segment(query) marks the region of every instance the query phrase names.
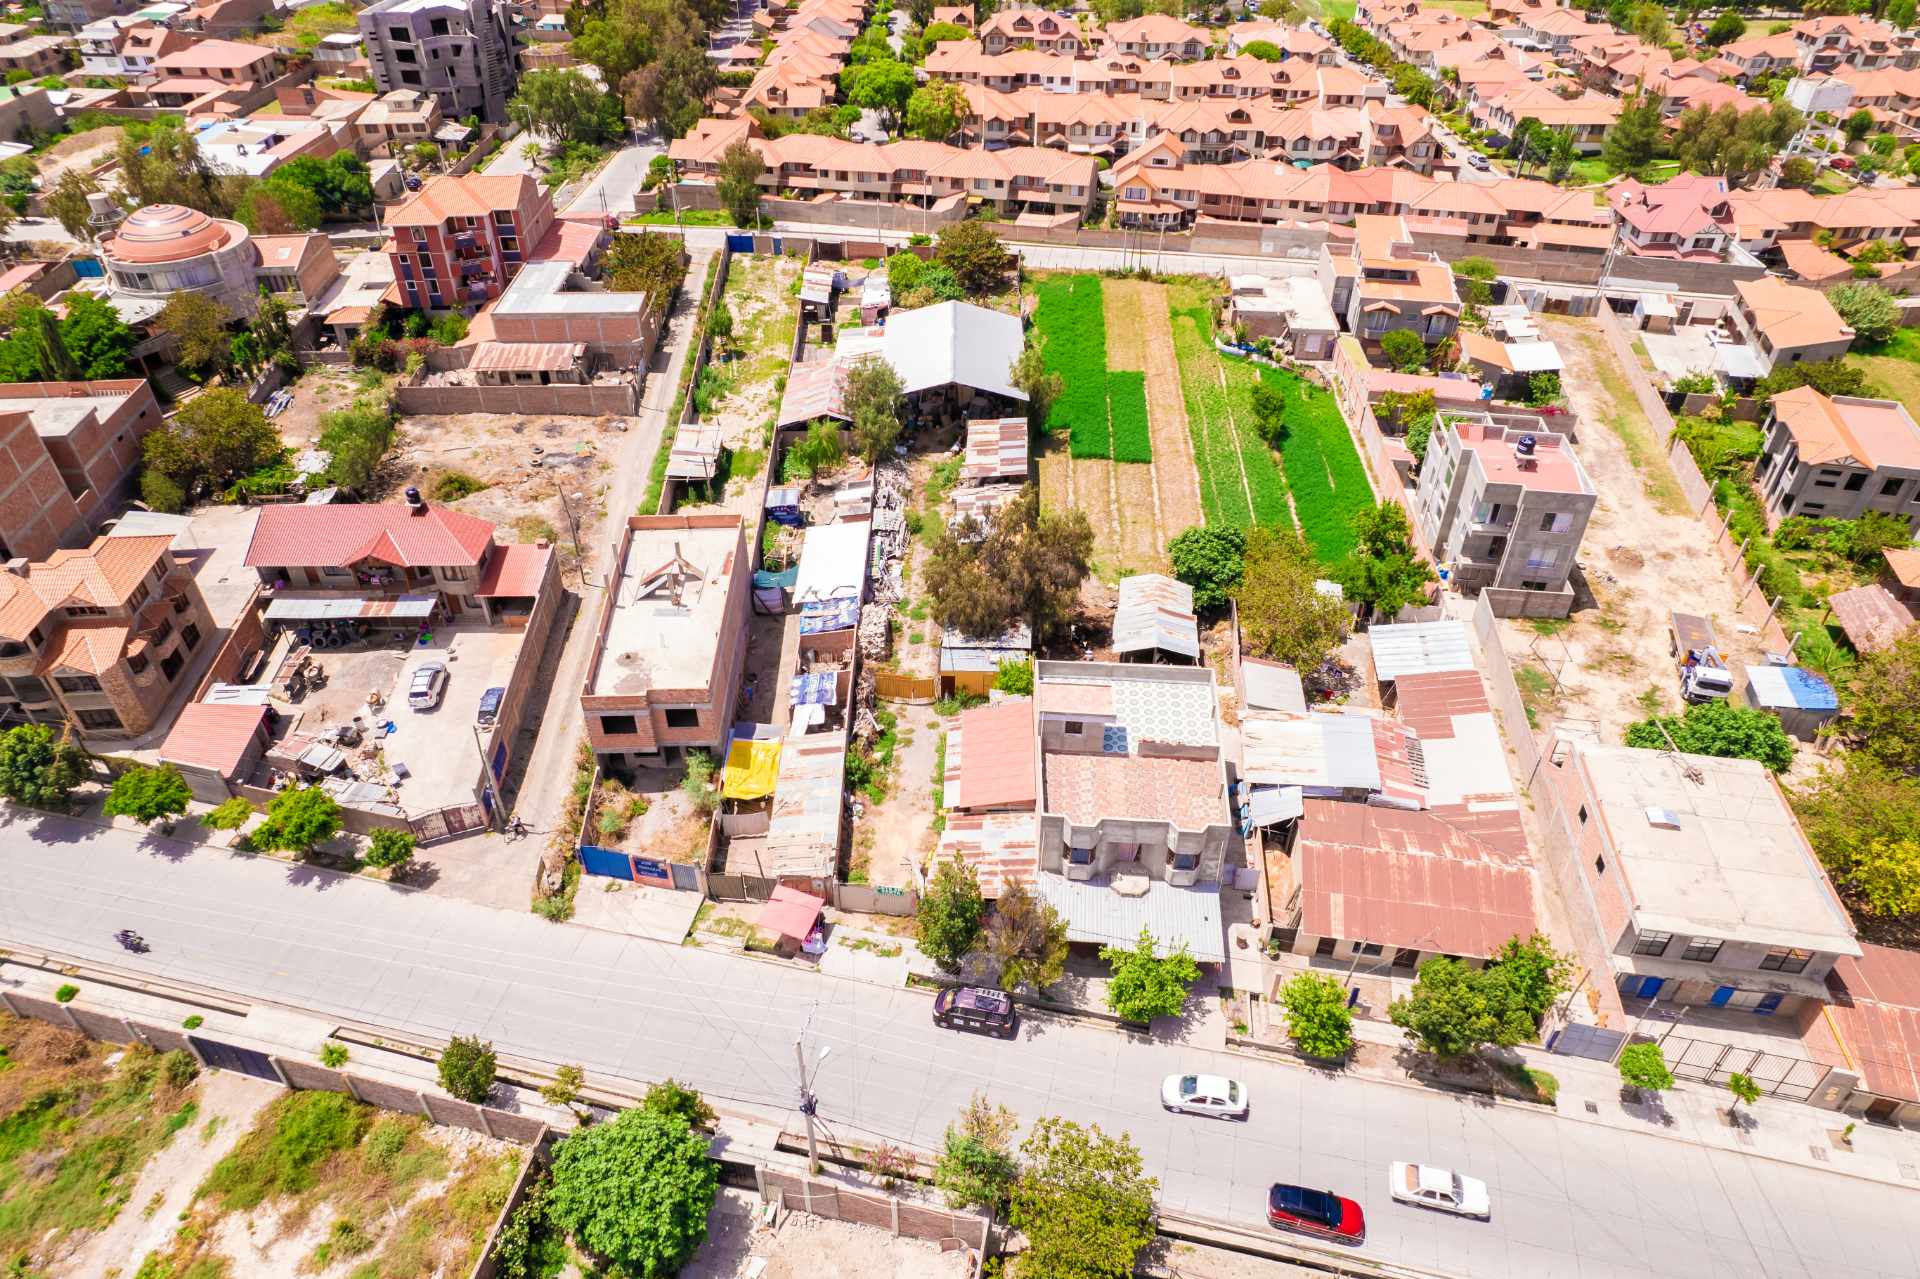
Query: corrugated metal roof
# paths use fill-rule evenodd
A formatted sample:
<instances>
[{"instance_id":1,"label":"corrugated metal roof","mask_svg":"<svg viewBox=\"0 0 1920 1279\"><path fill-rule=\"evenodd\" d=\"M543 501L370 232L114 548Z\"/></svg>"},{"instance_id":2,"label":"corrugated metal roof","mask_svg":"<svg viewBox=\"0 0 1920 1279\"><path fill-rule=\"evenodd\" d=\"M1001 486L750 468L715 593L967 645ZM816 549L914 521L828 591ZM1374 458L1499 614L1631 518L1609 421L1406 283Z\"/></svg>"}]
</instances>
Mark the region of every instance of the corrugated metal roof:
<instances>
[{"instance_id":1,"label":"corrugated metal roof","mask_svg":"<svg viewBox=\"0 0 1920 1279\"><path fill-rule=\"evenodd\" d=\"M1373 626L1369 631L1377 677L1382 681L1391 681L1402 675L1475 669L1468 631L1464 623L1450 620Z\"/></svg>"},{"instance_id":2,"label":"corrugated metal roof","mask_svg":"<svg viewBox=\"0 0 1920 1279\"><path fill-rule=\"evenodd\" d=\"M1257 785L1295 785L1321 790L1362 790L1378 792L1383 786L1372 716L1311 713L1298 717L1250 715L1241 722L1242 777Z\"/></svg>"},{"instance_id":3,"label":"corrugated metal roof","mask_svg":"<svg viewBox=\"0 0 1920 1279\"><path fill-rule=\"evenodd\" d=\"M1034 880L1035 891L1067 920L1070 941L1131 947L1145 928L1155 938L1157 952L1164 953L1183 941L1196 961L1219 964L1225 960L1219 885L1212 884L1178 887L1152 880L1143 895L1131 896L1116 892L1107 878L1073 882L1059 875L1039 871Z\"/></svg>"},{"instance_id":4,"label":"corrugated metal roof","mask_svg":"<svg viewBox=\"0 0 1920 1279\"><path fill-rule=\"evenodd\" d=\"M937 859L958 858L975 869L983 896L990 900L998 898L1008 883L1031 885L1037 872L1037 816L1031 813L1006 813L974 814L959 813L951 816L939 842Z\"/></svg>"},{"instance_id":5,"label":"corrugated metal roof","mask_svg":"<svg viewBox=\"0 0 1920 1279\"><path fill-rule=\"evenodd\" d=\"M862 598L865 589L868 549L872 526L864 519L808 527L802 545L793 597L799 603L843 597Z\"/></svg>"},{"instance_id":6,"label":"corrugated metal roof","mask_svg":"<svg viewBox=\"0 0 1920 1279\"><path fill-rule=\"evenodd\" d=\"M1304 715L1307 710L1303 687L1297 671L1289 665L1249 657L1241 659L1247 709L1280 711Z\"/></svg>"},{"instance_id":7,"label":"corrugated metal roof","mask_svg":"<svg viewBox=\"0 0 1920 1279\"><path fill-rule=\"evenodd\" d=\"M381 598L364 598L282 592L274 597L263 615L268 621L326 620L392 618L423 618L431 616L437 598L431 595L409 595Z\"/></svg>"},{"instance_id":8,"label":"corrugated metal roof","mask_svg":"<svg viewBox=\"0 0 1920 1279\"><path fill-rule=\"evenodd\" d=\"M842 817L846 735L842 732L791 739L783 746L772 806L763 862L767 875L817 877L832 875L836 861Z\"/></svg>"},{"instance_id":9,"label":"corrugated metal roof","mask_svg":"<svg viewBox=\"0 0 1920 1279\"><path fill-rule=\"evenodd\" d=\"M586 343L515 343L486 341L478 344L468 368L472 371L550 371L577 368L585 362Z\"/></svg>"},{"instance_id":10,"label":"corrugated metal roof","mask_svg":"<svg viewBox=\"0 0 1920 1279\"><path fill-rule=\"evenodd\" d=\"M1884 587L1876 583L1836 593L1828 598L1828 605L1834 617L1856 649L1863 652L1877 651L1890 647L1914 625L1915 618L1907 606L1899 601ZM1894 552L1888 552L1890 565Z\"/></svg>"},{"instance_id":11,"label":"corrugated metal roof","mask_svg":"<svg viewBox=\"0 0 1920 1279\"><path fill-rule=\"evenodd\" d=\"M995 418L968 421L962 478L970 480L1025 479L1029 469L1029 425L1024 417Z\"/></svg>"},{"instance_id":12,"label":"corrugated metal roof","mask_svg":"<svg viewBox=\"0 0 1920 1279\"><path fill-rule=\"evenodd\" d=\"M781 402L778 426L785 427L822 417L848 421L844 406L840 365L837 360L830 359L793 366Z\"/></svg>"},{"instance_id":13,"label":"corrugated metal roof","mask_svg":"<svg viewBox=\"0 0 1920 1279\"><path fill-rule=\"evenodd\" d=\"M1032 655L1031 629L1024 623L1000 636L981 638L969 636L953 631L943 632L940 659L941 673L997 671L1000 662L1026 660Z\"/></svg>"},{"instance_id":14,"label":"corrugated metal roof","mask_svg":"<svg viewBox=\"0 0 1920 1279\"><path fill-rule=\"evenodd\" d=\"M1161 574L1138 574L1121 579L1113 630L1113 646L1115 653L1137 653L1157 650L1175 653L1196 660L1199 656L1198 624L1193 611L1192 586Z\"/></svg>"}]
</instances>

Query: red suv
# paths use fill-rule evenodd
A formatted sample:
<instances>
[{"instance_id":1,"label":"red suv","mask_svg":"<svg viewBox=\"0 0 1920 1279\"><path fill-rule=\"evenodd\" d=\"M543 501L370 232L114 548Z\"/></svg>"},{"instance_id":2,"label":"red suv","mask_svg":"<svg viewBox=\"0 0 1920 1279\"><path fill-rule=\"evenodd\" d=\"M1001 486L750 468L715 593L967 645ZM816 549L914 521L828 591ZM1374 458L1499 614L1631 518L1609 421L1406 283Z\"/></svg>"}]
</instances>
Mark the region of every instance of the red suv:
<instances>
[{"instance_id":1,"label":"red suv","mask_svg":"<svg viewBox=\"0 0 1920 1279\"><path fill-rule=\"evenodd\" d=\"M1327 1192L1276 1182L1269 1190L1268 1217L1271 1225L1342 1242L1360 1243L1366 1234L1363 1209L1352 1200Z\"/></svg>"}]
</instances>

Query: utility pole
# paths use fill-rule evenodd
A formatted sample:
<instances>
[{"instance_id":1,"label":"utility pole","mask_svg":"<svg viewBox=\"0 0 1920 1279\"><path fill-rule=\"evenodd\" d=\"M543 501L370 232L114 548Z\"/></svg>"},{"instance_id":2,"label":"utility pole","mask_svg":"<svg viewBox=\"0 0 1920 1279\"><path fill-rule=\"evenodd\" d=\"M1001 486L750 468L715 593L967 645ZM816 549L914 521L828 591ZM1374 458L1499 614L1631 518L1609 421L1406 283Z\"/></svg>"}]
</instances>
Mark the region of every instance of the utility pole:
<instances>
[{"instance_id":1,"label":"utility pole","mask_svg":"<svg viewBox=\"0 0 1920 1279\"><path fill-rule=\"evenodd\" d=\"M576 556L577 569L583 586L585 582L585 573L584 556L578 538L578 526L560 478L557 474L554 478L557 493L560 499L570 527L570 534Z\"/></svg>"},{"instance_id":2,"label":"utility pole","mask_svg":"<svg viewBox=\"0 0 1920 1279\"><path fill-rule=\"evenodd\" d=\"M805 1028L795 1042L796 1062L798 1067L800 1092L799 1107L806 1123L808 1163L810 1174L819 1169L817 1150L816 1118L818 1099L812 1089L804 1050ZM823 1047L816 1059L816 1067L825 1061L831 1051L830 1047Z\"/></svg>"}]
</instances>

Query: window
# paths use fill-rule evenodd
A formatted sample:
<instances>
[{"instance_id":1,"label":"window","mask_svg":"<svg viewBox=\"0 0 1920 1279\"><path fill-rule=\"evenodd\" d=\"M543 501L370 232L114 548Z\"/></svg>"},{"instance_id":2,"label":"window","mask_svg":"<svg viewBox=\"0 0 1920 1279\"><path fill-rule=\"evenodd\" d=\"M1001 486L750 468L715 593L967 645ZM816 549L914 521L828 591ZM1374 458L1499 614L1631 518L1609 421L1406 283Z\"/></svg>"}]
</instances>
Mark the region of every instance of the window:
<instances>
[{"instance_id":1,"label":"window","mask_svg":"<svg viewBox=\"0 0 1920 1279\"><path fill-rule=\"evenodd\" d=\"M105 616L107 612L106 608L95 606L67 606L63 611L67 617L92 617Z\"/></svg>"},{"instance_id":2,"label":"window","mask_svg":"<svg viewBox=\"0 0 1920 1279\"><path fill-rule=\"evenodd\" d=\"M1700 963L1713 963L1722 948L1722 941L1695 938L1690 940L1680 956L1683 960Z\"/></svg>"},{"instance_id":3,"label":"window","mask_svg":"<svg viewBox=\"0 0 1920 1279\"><path fill-rule=\"evenodd\" d=\"M1068 861L1074 865L1091 865L1094 858L1094 849L1088 848L1070 847L1068 851Z\"/></svg>"},{"instance_id":4,"label":"window","mask_svg":"<svg viewBox=\"0 0 1920 1279\"><path fill-rule=\"evenodd\" d=\"M96 677L90 676L57 676L55 682L65 692L76 693L95 692L100 691L100 685Z\"/></svg>"},{"instance_id":5,"label":"window","mask_svg":"<svg viewBox=\"0 0 1920 1279\"><path fill-rule=\"evenodd\" d=\"M1331 957L1334 953L1337 943L1336 938L1320 938L1316 945L1315 952L1316 957Z\"/></svg>"},{"instance_id":6,"label":"window","mask_svg":"<svg viewBox=\"0 0 1920 1279\"><path fill-rule=\"evenodd\" d=\"M1530 570L1542 570L1556 568L1561 548L1553 547L1531 549L1528 553L1525 567Z\"/></svg>"},{"instance_id":7,"label":"window","mask_svg":"<svg viewBox=\"0 0 1920 1279\"><path fill-rule=\"evenodd\" d=\"M1904 480L1897 478L1885 480L1880 491L1882 496L1898 496L1903 487Z\"/></svg>"},{"instance_id":8,"label":"window","mask_svg":"<svg viewBox=\"0 0 1920 1279\"><path fill-rule=\"evenodd\" d=\"M692 708L667 708L664 713L667 727L677 729L697 729L700 725L699 711Z\"/></svg>"},{"instance_id":9,"label":"window","mask_svg":"<svg viewBox=\"0 0 1920 1279\"><path fill-rule=\"evenodd\" d=\"M1843 486L1844 490L1850 492L1858 492L1864 488L1867 477L1864 473L1854 473L1847 477Z\"/></svg>"},{"instance_id":10,"label":"window","mask_svg":"<svg viewBox=\"0 0 1920 1279\"><path fill-rule=\"evenodd\" d=\"M391 41L404 43L410 41L411 35L407 28L397 26L389 27L388 37Z\"/></svg>"},{"instance_id":11,"label":"window","mask_svg":"<svg viewBox=\"0 0 1920 1279\"><path fill-rule=\"evenodd\" d=\"M1085 724L1081 721L1070 721L1063 722L1063 733L1072 736L1079 736L1085 732Z\"/></svg>"},{"instance_id":12,"label":"window","mask_svg":"<svg viewBox=\"0 0 1920 1279\"><path fill-rule=\"evenodd\" d=\"M1543 514L1540 526L1540 532L1563 533L1570 531L1572 520L1571 514L1562 512L1551 512Z\"/></svg>"},{"instance_id":13,"label":"window","mask_svg":"<svg viewBox=\"0 0 1920 1279\"><path fill-rule=\"evenodd\" d=\"M1589 815L1587 807L1584 804L1579 807L1577 815L1579 822L1584 825L1588 820Z\"/></svg>"},{"instance_id":14,"label":"window","mask_svg":"<svg viewBox=\"0 0 1920 1279\"><path fill-rule=\"evenodd\" d=\"M200 633L194 624L188 623L182 629L182 644L190 652L196 647L200 639Z\"/></svg>"},{"instance_id":15,"label":"window","mask_svg":"<svg viewBox=\"0 0 1920 1279\"><path fill-rule=\"evenodd\" d=\"M602 715L600 719L600 726L603 734L612 736L633 735L637 730L636 718L630 715Z\"/></svg>"},{"instance_id":16,"label":"window","mask_svg":"<svg viewBox=\"0 0 1920 1279\"><path fill-rule=\"evenodd\" d=\"M163 674L170 683L176 678L184 664L184 655L177 649L161 660L160 667Z\"/></svg>"},{"instance_id":17,"label":"window","mask_svg":"<svg viewBox=\"0 0 1920 1279\"><path fill-rule=\"evenodd\" d=\"M1183 853L1175 852L1171 860L1171 868L1175 871L1192 871L1198 868L1200 857L1195 853Z\"/></svg>"},{"instance_id":18,"label":"window","mask_svg":"<svg viewBox=\"0 0 1920 1279\"><path fill-rule=\"evenodd\" d=\"M143 673L149 668L149 659L143 654L134 654L129 656L127 664L130 671L136 675Z\"/></svg>"},{"instance_id":19,"label":"window","mask_svg":"<svg viewBox=\"0 0 1920 1279\"><path fill-rule=\"evenodd\" d=\"M1383 952L1383 944L1362 942L1357 944L1356 950L1359 955L1370 957L1380 956Z\"/></svg>"},{"instance_id":20,"label":"window","mask_svg":"<svg viewBox=\"0 0 1920 1279\"><path fill-rule=\"evenodd\" d=\"M118 714L109 709L80 710L76 717L83 728L99 730L119 729L123 726Z\"/></svg>"},{"instance_id":21,"label":"window","mask_svg":"<svg viewBox=\"0 0 1920 1279\"><path fill-rule=\"evenodd\" d=\"M28 640L33 647L38 648L44 641L43 635L39 628L35 627L29 631Z\"/></svg>"},{"instance_id":22,"label":"window","mask_svg":"<svg viewBox=\"0 0 1920 1279\"><path fill-rule=\"evenodd\" d=\"M444 566L438 570L441 579L451 581L462 581L471 580L472 570L464 566Z\"/></svg>"},{"instance_id":23,"label":"window","mask_svg":"<svg viewBox=\"0 0 1920 1279\"><path fill-rule=\"evenodd\" d=\"M135 610L139 609L151 596L151 592L144 581L136 584L129 598L129 607Z\"/></svg>"},{"instance_id":24,"label":"window","mask_svg":"<svg viewBox=\"0 0 1920 1279\"><path fill-rule=\"evenodd\" d=\"M1673 939L1673 933L1651 931L1640 934L1633 947L1632 953L1636 955L1656 957L1663 955Z\"/></svg>"},{"instance_id":25,"label":"window","mask_svg":"<svg viewBox=\"0 0 1920 1279\"><path fill-rule=\"evenodd\" d=\"M1812 952L1804 949L1775 947L1770 949L1759 965L1762 970L1795 973L1803 972L1811 960Z\"/></svg>"}]
</instances>

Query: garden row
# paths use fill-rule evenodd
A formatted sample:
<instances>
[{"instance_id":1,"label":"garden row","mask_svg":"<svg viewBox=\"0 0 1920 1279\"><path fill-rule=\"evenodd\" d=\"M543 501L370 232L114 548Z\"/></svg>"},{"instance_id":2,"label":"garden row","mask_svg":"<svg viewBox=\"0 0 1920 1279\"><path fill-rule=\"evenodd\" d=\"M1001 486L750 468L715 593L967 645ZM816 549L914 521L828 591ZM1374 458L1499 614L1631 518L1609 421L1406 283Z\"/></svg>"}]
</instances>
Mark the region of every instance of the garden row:
<instances>
[{"instance_id":1,"label":"garden row","mask_svg":"<svg viewBox=\"0 0 1920 1279\"><path fill-rule=\"evenodd\" d=\"M1076 459L1105 459L1144 463L1152 460L1143 372L1107 370L1103 289L1100 277L1089 274L1055 276L1037 281L1035 324L1044 341L1047 370L1062 377L1062 392L1049 410L1047 429L1068 431L1071 456Z\"/></svg>"},{"instance_id":2,"label":"garden row","mask_svg":"<svg viewBox=\"0 0 1920 1279\"><path fill-rule=\"evenodd\" d=\"M1354 517L1374 504L1372 488L1337 403L1330 393L1287 369L1260 368L1259 380L1283 392L1285 400L1281 461L1301 531L1323 565L1334 565L1354 549Z\"/></svg>"},{"instance_id":3,"label":"garden row","mask_svg":"<svg viewBox=\"0 0 1920 1279\"><path fill-rule=\"evenodd\" d=\"M1254 429L1250 390L1256 379L1250 363L1224 361L1212 343L1210 318L1204 301L1182 298L1169 301L1172 333L1200 481L1202 507L1208 524L1242 528L1257 525L1291 526L1286 487L1270 450Z\"/></svg>"}]
</instances>

